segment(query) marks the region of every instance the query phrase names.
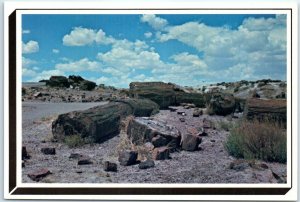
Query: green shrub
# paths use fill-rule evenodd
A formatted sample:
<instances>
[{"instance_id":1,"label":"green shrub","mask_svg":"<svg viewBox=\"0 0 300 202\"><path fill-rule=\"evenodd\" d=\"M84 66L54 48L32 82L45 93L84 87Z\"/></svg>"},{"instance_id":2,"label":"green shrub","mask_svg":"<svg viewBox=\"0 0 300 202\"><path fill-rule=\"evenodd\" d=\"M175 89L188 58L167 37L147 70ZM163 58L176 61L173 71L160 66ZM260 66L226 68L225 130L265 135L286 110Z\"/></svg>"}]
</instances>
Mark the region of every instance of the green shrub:
<instances>
[{"instance_id":1,"label":"green shrub","mask_svg":"<svg viewBox=\"0 0 300 202\"><path fill-rule=\"evenodd\" d=\"M91 143L91 141L85 138L83 138L79 135L69 135L71 136L66 136L64 140L65 144L69 146L71 148L80 147L84 145L85 144Z\"/></svg>"},{"instance_id":2,"label":"green shrub","mask_svg":"<svg viewBox=\"0 0 300 202\"><path fill-rule=\"evenodd\" d=\"M252 121L248 121L244 120L239 124L235 127L230 130L230 134L225 144L226 148L230 154L238 158L255 159L259 159L267 161L274 162L286 163L286 149L287 143L286 134L279 125L273 122L269 121L264 121L260 122L256 120Z\"/></svg>"},{"instance_id":3,"label":"green shrub","mask_svg":"<svg viewBox=\"0 0 300 202\"><path fill-rule=\"evenodd\" d=\"M227 121L219 121L217 124L217 128L220 130L230 131L234 126L234 123L230 121L231 122Z\"/></svg>"}]
</instances>

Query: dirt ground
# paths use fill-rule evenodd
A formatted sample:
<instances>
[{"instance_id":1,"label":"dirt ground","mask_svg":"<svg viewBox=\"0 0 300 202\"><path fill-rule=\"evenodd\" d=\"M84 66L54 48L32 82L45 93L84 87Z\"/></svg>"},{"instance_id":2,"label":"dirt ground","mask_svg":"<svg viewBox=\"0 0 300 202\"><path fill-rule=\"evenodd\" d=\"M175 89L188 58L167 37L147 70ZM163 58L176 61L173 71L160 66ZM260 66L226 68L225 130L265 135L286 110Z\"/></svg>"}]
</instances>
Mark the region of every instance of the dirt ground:
<instances>
[{"instance_id":1,"label":"dirt ground","mask_svg":"<svg viewBox=\"0 0 300 202\"><path fill-rule=\"evenodd\" d=\"M22 170L22 181L25 183L36 183L26 175L44 167L53 173L42 179L39 183L282 183L286 178L286 164L263 162L259 161L253 162L243 161L245 160L238 161L233 157L229 155L224 146L228 132L218 127L219 122L237 121L229 117L204 115L197 117L192 117L193 109L184 109L178 106L178 110L186 112L185 122L178 121L182 115L166 110L161 110L154 118L165 122L178 128L183 135L190 128L202 126L204 119L212 122L212 126L208 131L208 135L202 138L201 149L193 152L181 151L171 153L171 159L167 160L155 161L155 167L144 170L139 169L138 165L128 166L121 166L118 162L117 148L124 132L105 142L100 144L87 144L78 148L70 148L65 144L51 141L51 124L58 114L76 110L81 110L104 103L39 103L32 102L28 103L23 103L22 112L23 119L22 140L23 146L26 146L28 152L31 158L25 161L25 166ZM73 153L79 153L90 157L94 164L87 165L78 165L76 159L70 159L69 156ZM106 159L118 163L118 172L105 172L103 169L103 164ZM56 148L56 155L46 155L41 152L42 147L52 147Z\"/></svg>"}]
</instances>

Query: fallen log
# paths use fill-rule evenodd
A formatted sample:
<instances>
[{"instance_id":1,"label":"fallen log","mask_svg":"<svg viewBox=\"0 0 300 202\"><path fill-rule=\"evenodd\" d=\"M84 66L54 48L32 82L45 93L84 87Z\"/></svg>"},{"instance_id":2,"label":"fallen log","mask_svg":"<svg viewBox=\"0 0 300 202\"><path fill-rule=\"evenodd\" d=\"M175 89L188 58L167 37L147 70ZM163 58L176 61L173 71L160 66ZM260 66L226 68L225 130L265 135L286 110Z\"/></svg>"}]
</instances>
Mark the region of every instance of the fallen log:
<instances>
[{"instance_id":1,"label":"fallen log","mask_svg":"<svg viewBox=\"0 0 300 202\"><path fill-rule=\"evenodd\" d=\"M275 121L286 126L287 116L287 106L286 108L287 103L286 100L273 99L269 100L258 99L252 98L254 99L249 99L246 104L245 114L246 118L250 120L257 119L261 121L265 120L274 121Z\"/></svg>"},{"instance_id":2,"label":"fallen log","mask_svg":"<svg viewBox=\"0 0 300 202\"><path fill-rule=\"evenodd\" d=\"M159 109L158 105L150 100L144 99L125 99L112 102L105 105L98 106L82 111L75 111L64 114L59 115L57 119L52 123L52 130L53 136L56 140L60 141L64 140L66 136L78 135L82 138L87 138L93 142L102 142L120 133L120 126L121 120L129 115L140 116L150 116L156 113L158 113Z\"/></svg>"}]
</instances>

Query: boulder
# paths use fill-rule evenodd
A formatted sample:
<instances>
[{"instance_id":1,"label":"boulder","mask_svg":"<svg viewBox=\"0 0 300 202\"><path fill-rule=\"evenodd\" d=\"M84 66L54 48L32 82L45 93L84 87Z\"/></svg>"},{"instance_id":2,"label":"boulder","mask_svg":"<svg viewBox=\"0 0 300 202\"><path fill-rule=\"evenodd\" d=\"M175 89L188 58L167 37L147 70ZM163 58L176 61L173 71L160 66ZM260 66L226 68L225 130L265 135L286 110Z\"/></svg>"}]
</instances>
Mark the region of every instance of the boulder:
<instances>
[{"instance_id":1,"label":"boulder","mask_svg":"<svg viewBox=\"0 0 300 202\"><path fill-rule=\"evenodd\" d=\"M31 173L30 173L27 175L31 180L39 182L37 181L39 181L43 178L52 173L47 169L45 168L41 168L43 169L36 170Z\"/></svg>"},{"instance_id":2,"label":"boulder","mask_svg":"<svg viewBox=\"0 0 300 202\"><path fill-rule=\"evenodd\" d=\"M170 151L168 147L164 146L164 147L155 148L153 151L152 156L153 160L163 160L170 159Z\"/></svg>"},{"instance_id":3,"label":"boulder","mask_svg":"<svg viewBox=\"0 0 300 202\"><path fill-rule=\"evenodd\" d=\"M66 136L79 135L83 138L89 138L93 142L99 143L104 141L120 133L120 127L121 120L129 115L140 116L150 116L158 112L158 105L150 100L144 99L125 99L112 102L105 105L98 106L82 111L76 111L64 114L59 115L57 119L52 123L52 131L54 138L62 142Z\"/></svg>"},{"instance_id":4,"label":"boulder","mask_svg":"<svg viewBox=\"0 0 300 202\"><path fill-rule=\"evenodd\" d=\"M172 150L178 148L180 143L181 135L178 129L172 126L170 126L160 121L145 117L137 117L129 121L129 123L127 129L127 133L128 137L133 141L131 142L137 145L141 145L147 142L152 142L153 145L156 144L156 146L167 146Z\"/></svg>"},{"instance_id":5,"label":"boulder","mask_svg":"<svg viewBox=\"0 0 300 202\"><path fill-rule=\"evenodd\" d=\"M198 149L198 147L202 140L201 137L198 136L193 134L185 134L187 135L183 135L181 143L181 147L183 150L190 151L194 151Z\"/></svg>"},{"instance_id":6,"label":"boulder","mask_svg":"<svg viewBox=\"0 0 300 202\"><path fill-rule=\"evenodd\" d=\"M46 155L55 155L56 153L56 152L55 148L41 148L41 152Z\"/></svg>"},{"instance_id":7,"label":"boulder","mask_svg":"<svg viewBox=\"0 0 300 202\"><path fill-rule=\"evenodd\" d=\"M120 165L127 166L133 165L137 163L137 161L138 153L136 151L132 151L126 150L127 151L122 151L119 153L119 157L118 159L120 163Z\"/></svg>"},{"instance_id":8,"label":"boulder","mask_svg":"<svg viewBox=\"0 0 300 202\"><path fill-rule=\"evenodd\" d=\"M246 106L245 113L244 113L247 119L251 120L255 119L262 120L272 120L277 122L286 126L287 116L287 102L286 100L272 99L268 100L264 99L254 99L254 98L248 100Z\"/></svg>"},{"instance_id":9,"label":"boulder","mask_svg":"<svg viewBox=\"0 0 300 202\"><path fill-rule=\"evenodd\" d=\"M190 93L186 92L179 88L175 85L170 83L156 82L133 82L131 83L130 84L130 89L129 94L131 97L138 98L146 98L151 100L155 102L159 105L161 109L166 109L170 106L176 106L184 102L188 103L192 103L199 107L201 107L205 106L204 98L202 94L198 93Z\"/></svg>"},{"instance_id":10,"label":"boulder","mask_svg":"<svg viewBox=\"0 0 300 202\"><path fill-rule=\"evenodd\" d=\"M111 172L117 172L117 165L118 164L114 163L108 161L105 161L104 164L104 171Z\"/></svg>"},{"instance_id":11,"label":"boulder","mask_svg":"<svg viewBox=\"0 0 300 202\"><path fill-rule=\"evenodd\" d=\"M221 115L225 116L234 112L236 108L236 105L234 96L230 94L220 93L215 93L217 94L213 94L209 102L208 109L213 113L211 114Z\"/></svg>"},{"instance_id":12,"label":"boulder","mask_svg":"<svg viewBox=\"0 0 300 202\"><path fill-rule=\"evenodd\" d=\"M139 165L139 169L146 169L151 168L155 166L155 162L152 160L148 160L141 162Z\"/></svg>"}]
</instances>

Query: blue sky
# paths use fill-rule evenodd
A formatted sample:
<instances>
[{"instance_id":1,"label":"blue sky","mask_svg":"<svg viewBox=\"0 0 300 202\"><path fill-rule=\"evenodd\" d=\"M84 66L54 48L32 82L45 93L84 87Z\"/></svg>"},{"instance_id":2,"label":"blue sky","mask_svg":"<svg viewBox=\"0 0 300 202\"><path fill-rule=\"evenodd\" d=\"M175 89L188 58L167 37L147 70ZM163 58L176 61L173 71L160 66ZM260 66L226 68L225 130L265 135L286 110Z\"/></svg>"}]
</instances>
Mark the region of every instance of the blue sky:
<instances>
[{"instance_id":1,"label":"blue sky","mask_svg":"<svg viewBox=\"0 0 300 202\"><path fill-rule=\"evenodd\" d=\"M171 82L186 86L197 86L206 83L211 83L224 81L253 80L266 78L286 80L286 15L180 15L176 14L164 15L139 15L135 14L121 15L41 15L37 14L33 15L23 14L22 19L22 81L38 81L42 79L47 79L52 75L80 75L87 79L94 81L98 84L102 83L119 87L127 87L131 81L158 81Z\"/></svg>"}]
</instances>

